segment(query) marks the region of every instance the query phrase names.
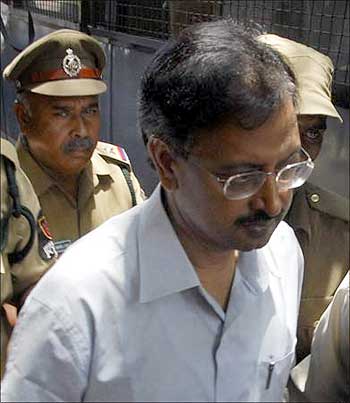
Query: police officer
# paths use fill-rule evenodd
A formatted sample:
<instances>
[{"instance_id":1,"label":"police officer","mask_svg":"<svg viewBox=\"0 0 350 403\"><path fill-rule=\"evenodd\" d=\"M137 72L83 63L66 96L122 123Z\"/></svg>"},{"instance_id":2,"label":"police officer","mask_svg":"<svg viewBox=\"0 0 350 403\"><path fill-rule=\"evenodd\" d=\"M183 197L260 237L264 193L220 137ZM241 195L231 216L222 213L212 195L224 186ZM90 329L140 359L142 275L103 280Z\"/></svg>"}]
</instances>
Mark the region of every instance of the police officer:
<instances>
[{"instance_id":1,"label":"police officer","mask_svg":"<svg viewBox=\"0 0 350 403\"><path fill-rule=\"evenodd\" d=\"M19 307L28 291L40 278L55 260L56 253L48 230L46 221L40 210L39 203L31 184L26 176L20 168L15 148L8 140L1 138L1 252L1 316L1 377L4 370L7 344L11 331L11 327L5 309L5 303L11 303Z\"/></svg>"},{"instance_id":2,"label":"police officer","mask_svg":"<svg viewBox=\"0 0 350 403\"><path fill-rule=\"evenodd\" d=\"M310 353L311 344L315 326L320 317L332 299L335 292L349 267L349 200L307 182L302 187L296 190L292 205L286 218L287 222L294 228L303 251L305 261L304 278L299 316L297 354L298 361ZM262 41L269 44L287 58L297 77L299 89L299 114L298 118L302 145L315 161L320 151L328 117L342 120L331 101L331 90L333 67L331 60L326 56L307 46L276 35L269 34L258 37Z\"/></svg>"},{"instance_id":3,"label":"police officer","mask_svg":"<svg viewBox=\"0 0 350 403\"><path fill-rule=\"evenodd\" d=\"M102 71L105 65L105 54L99 42L86 34L74 30L62 29L49 34L36 41L22 51L4 70L4 78L15 82L18 94L15 111L22 132L18 144L18 153L21 166L32 182L52 231L57 251L61 253L75 240L88 232L112 216L128 209L143 200L144 195L133 172L126 151L119 146L98 142L100 119L98 95L106 91L107 87L102 78Z\"/></svg>"}]
</instances>

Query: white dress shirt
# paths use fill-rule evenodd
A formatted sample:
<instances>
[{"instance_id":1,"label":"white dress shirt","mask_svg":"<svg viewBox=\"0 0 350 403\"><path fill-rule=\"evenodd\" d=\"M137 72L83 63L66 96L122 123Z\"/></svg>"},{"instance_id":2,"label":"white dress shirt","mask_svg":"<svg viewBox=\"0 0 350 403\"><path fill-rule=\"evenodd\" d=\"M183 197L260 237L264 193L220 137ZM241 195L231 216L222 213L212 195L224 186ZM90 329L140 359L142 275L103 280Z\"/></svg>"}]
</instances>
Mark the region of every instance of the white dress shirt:
<instances>
[{"instance_id":1,"label":"white dress shirt","mask_svg":"<svg viewBox=\"0 0 350 403\"><path fill-rule=\"evenodd\" d=\"M46 402L51 401L153 401L231 401L281 401L294 357L297 318L303 272L303 261L301 251L291 228L284 222L280 223L266 246L262 249L241 253L234 280L226 313L201 285L197 275L178 239L161 203L159 185L151 198L141 205L113 218L78 241L68 249L51 271L41 280L26 302L13 335L6 372L2 387L2 401Z\"/></svg>"},{"instance_id":2,"label":"white dress shirt","mask_svg":"<svg viewBox=\"0 0 350 403\"><path fill-rule=\"evenodd\" d=\"M323 314L315 331L311 349L310 364L305 387L305 397L311 402L349 402L350 396L350 353L349 330L349 271L338 288L331 303Z\"/></svg>"}]
</instances>

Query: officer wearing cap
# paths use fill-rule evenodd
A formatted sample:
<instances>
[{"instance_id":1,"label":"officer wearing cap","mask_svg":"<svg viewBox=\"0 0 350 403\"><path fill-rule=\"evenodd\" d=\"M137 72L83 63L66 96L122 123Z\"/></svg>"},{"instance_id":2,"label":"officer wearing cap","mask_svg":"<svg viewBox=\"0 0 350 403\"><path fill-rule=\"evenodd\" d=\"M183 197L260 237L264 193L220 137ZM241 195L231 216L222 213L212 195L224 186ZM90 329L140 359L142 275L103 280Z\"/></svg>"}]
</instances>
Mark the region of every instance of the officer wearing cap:
<instances>
[{"instance_id":1,"label":"officer wearing cap","mask_svg":"<svg viewBox=\"0 0 350 403\"><path fill-rule=\"evenodd\" d=\"M123 148L98 141L100 122L98 95L106 91L107 87L102 78L102 71L105 65L105 54L99 42L86 34L74 30L63 29L54 32L36 41L22 51L4 70L4 78L15 82L18 93L15 109L16 115L22 132L17 146L19 158L22 167L32 182L53 233L56 248L60 254L75 240L88 232L112 216L128 209L144 199L143 192L132 170L127 154Z\"/></svg>"},{"instance_id":2,"label":"officer wearing cap","mask_svg":"<svg viewBox=\"0 0 350 403\"><path fill-rule=\"evenodd\" d=\"M1 311L0 315L1 323L1 378L4 370L7 345L11 330L4 304L9 303L19 306L30 288L34 285L50 266L54 262L56 254L45 219L41 212L38 200L29 180L20 168L15 148L9 141L1 137L1 176L1 251L0 255L1 263L0 267L1 275Z\"/></svg>"},{"instance_id":3,"label":"officer wearing cap","mask_svg":"<svg viewBox=\"0 0 350 403\"><path fill-rule=\"evenodd\" d=\"M349 200L306 182L302 187L296 190L292 205L287 216L286 220L294 229L303 250L305 262L304 278L300 308L298 330L297 358L298 362L310 352L311 344L315 326L321 315L331 301L335 292L349 267ZM335 118L342 120L331 101L331 88L333 69L332 61L326 56L307 46L276 35L268 34L259 36L259 40L269 44L287 58L297 77L299 90L299 114L298 119L302 145L315 161L320 151L328 117Z\"/></svg>"}]
</instances>

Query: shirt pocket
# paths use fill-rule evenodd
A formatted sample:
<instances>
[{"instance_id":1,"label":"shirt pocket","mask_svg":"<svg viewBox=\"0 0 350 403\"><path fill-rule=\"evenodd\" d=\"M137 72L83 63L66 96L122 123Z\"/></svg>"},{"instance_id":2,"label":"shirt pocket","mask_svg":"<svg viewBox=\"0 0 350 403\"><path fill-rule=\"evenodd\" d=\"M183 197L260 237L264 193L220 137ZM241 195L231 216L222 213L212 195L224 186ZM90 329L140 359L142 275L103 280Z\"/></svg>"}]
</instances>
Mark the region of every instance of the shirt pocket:
<instances>
[{"instance_id":1,"label":"shirt pocket","mask_svg":"<svg viewBox=\"0 0 350 403\"><path fill-rule=\"evenodd\" d=\"M293 365L294 364L295 350L293 345L293 349L283 356L264 360L260 362L258 372L258 401L271 402L282 402L284 390L287 384L288 378Z\"/></svg>"}]
</instances>

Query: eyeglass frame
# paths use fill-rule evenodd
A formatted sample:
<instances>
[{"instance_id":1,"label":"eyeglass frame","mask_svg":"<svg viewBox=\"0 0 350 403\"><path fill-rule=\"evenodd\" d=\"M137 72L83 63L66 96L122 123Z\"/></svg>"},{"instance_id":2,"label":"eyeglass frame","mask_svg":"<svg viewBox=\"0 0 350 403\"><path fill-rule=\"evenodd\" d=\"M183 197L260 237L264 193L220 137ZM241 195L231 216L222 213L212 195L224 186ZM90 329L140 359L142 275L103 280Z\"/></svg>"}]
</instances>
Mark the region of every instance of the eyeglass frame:
<instances>
[{"instance_id":1,"label":"eyeglass frame","mask_svg":"<svg viewBox=\"0 0 350 403\"><path fill-rule=\"evenodd\" d=\"M235 174L226 179L214 174L206 168L199 164L188 160L186 161L204 170L211 176L215 178L219 183L223 184L223 192L225 197L229 200L242 200L246 198L250 197L257 193L265 183L267 177L273 175L276 177L275 181L278 186L278 180L281 175L285 170L301 165L308 165L311 169L311 173L314 168L315 164L306 150L302 147L299 149L304 153L307 158L305 161L298 162L285 165L284 167L278 170L278 172L266 172L261 170L257 170ZM255 172L266 175L263 181L256 191L250 195L244 196L240 198L231 198L227 197L226 193L226 189L230 180L231 182L232 178L234 178L250 175ZM302 186L308 178L306 178L303 184L296 187L292 187L285 190L290 190Z\"/></svg>"}]
</instances>

